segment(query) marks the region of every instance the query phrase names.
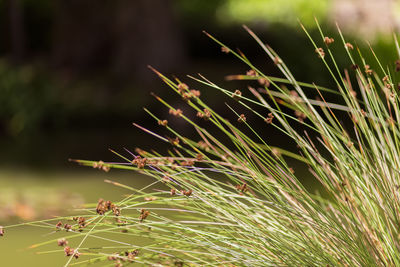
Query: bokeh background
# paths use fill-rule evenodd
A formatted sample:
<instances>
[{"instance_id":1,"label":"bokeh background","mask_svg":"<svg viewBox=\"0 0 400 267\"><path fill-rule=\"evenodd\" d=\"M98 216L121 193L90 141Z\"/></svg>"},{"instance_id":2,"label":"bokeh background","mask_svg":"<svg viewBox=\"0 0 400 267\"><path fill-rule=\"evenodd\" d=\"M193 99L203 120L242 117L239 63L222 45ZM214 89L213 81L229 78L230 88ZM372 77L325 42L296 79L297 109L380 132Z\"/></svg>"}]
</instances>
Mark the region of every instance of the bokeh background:
<instances>
[{"instance_id":1,"label":"bokeh background","mask_svg":"<svg viewBox=\"0 0 400 267\"><path fill-rule=\"evenodd\" d=\"M132 173L116 172L105 173L80 167L68 162L69 158L115 161L117 157L107 149L157 148L160 144L131 125L133 121L154 128L157 124L144 113L143 106L157 113L165 112L149 93L154 92L179 106L179 99L147 68L149 64L168 75L174 75L189 83L185 75L200 73L225 87L234 89L244 85L224 80L225 75L243 73L248 69L231 56L220 53L220 48L201 32L205 30L234 48L239 48L267 74L279 75L273 65L241 27L245 23L277 51L290 67L298 80L333 86L328 73L323 71L311 45L299 24L300 20L315 37L319 35L313 18L316 17L330 36L336 37L335 23L337 22L350 40L357 44L369 59L367 40L372 44L382 61L392 65L397 58L392 35L400 30L400 2L395 0L190 0L0 0L0 225L65 214L70 207L89 201L96 201L99 197L117 199L126 192L103 183L104 177L140 186L147 183L147 179ZM46 232L25 228L13 231L0 241L0 250L13 266L51 266L55 266L54 262L62 262L62 256L33 256L31 250L22 250L30 244L46 239ZM212 90L204 90L204 97L223 113L225 109L220 104L224 97ZM350 65L339 45L339 51L335 56L342 69ZM273 131L269 141L276 145L284 145ZM191 132L186 126L175 124L183 131Z\"/></svg>"}]
</instances>

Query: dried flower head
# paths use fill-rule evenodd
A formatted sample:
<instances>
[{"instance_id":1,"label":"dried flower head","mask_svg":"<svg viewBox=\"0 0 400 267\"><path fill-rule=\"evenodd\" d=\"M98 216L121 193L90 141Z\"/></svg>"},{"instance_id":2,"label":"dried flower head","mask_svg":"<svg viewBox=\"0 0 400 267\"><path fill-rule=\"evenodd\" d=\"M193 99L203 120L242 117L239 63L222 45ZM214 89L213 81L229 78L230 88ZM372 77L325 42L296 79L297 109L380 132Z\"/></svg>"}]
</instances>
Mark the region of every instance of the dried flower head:
<instances>
[{"instance_id":1,"label":"dried flower head","mask_svg":"<svg viewBox=\"0 0 400 267\"><path fill-rule=\"evenodd\" d=\"M246 122L246 118L244 114L241 114L238 119L238 122Z\"/></svg>"},{"instance_id":2,"label":"dried flower head","mask_svg":"<svg viewBox=\"0 0 400 267\"><path fill-rule=\"evenodd\" d=\"M176 190L172 188L171 187L170 194L172 196L176 194Z\"/></svg>"},{"instance_id":3,"label":"dried flower head","mask_svg":"<svg viewBox=\"0 0 400 267\"><path fill-rule=\"evenodd\" d=\"M320 58L324 58L325 54L324 50L322 49L324 48L316 48L315 51L318 55Z\"/></svg>"},{"instance_id":4,"label":"dried flower head","mask_svg":"<svg viewBox=\"0 0 400 267\"><path fill-rule=\"evenodd\" d=\"M247 185L248 184L244 183L241 185L237 185L235 186L238 191L240 191L240 193L241 195L247 191L248 189Z\"/></svg>"},{"instance_id":5,"label":"dried flower head","mask_svg":"<svg viewBox=\"0 0 400 267\"><path fill-rule=\"evenodd\" d=\"M113 204L112 211L115 216L119 216L121 213L121 211L119 207L114 205Z\"/></svg>"},{"instance_id":6,"label":"dried flower head","mask_svg":"<svg viewBox=\"0 0 400 267\"><path fill-rule=\"evenodd\" d=\"M147 218L150 213L148 210L142 209L141 209L139 218L140 222L142 222Z\"/></svg>"},{"instance_id":7,"label":"dried flower head","mask_svg":"<svg viewBox=\"0 0 400 267\"><path fill-rule=\"evenodd\" d=\"M179 92L180 93L182 94L183 93L189 89L188 85L184 83L179 83L177 87Z\"/></svg>"},{"instance_id":8,"label":"dried flower head","mask_svg":"<svg viewBox=\"0 0 400 267\"><path fill-rule=\"evenodd\" d=\"M201 93L199 90L195 90L193 89L191 90L190 91L190 92L192 96L197 98L200 97Z\"/></svg>"},{"instance_id":9,"label":"dried flower head","mask_svg":"<svg viewBox=\"0 0 400 267\"><path fill-rule=\"evenodd\" d=\"M236 91L232 94L232 98L236 100L239 100L242 95L242 92L239 90L234 90Z\"/></svg>"},{"instance_id":10,"label":"dried flower head","mask_svg":"<svg viewBox=\"0 0 400 267\"><path fill-rule=\"evenodd\" d=\"M270 85L269 79L268 81L266 78L259 78L258 81L259 84L264 87L268 88Z\"/></svg>"},{"instance_id":11,"label":"dried flower head","mask_svg":"<svg viewBox=\"0 0 400 267\"><path fill-rule=\"evenodd\" d=\"M193 166L194 165L194 161L192 160L186 160L188 161L184 161L179 164L182 166Z\"/></svg>"},{"instance_id":12,"label":"dried flower head","mask_svg":"<svg viewBox=\"0 0 400 267\"><path fill-rule=\"evenodd\" d=\"M269 124L271 124L274 117L272 113L269 113L267 118L264 119L265 122Z\"/></svg>"},{"instance_id":13,"label":"dried flower head","mask_svg":"<svg viewBox=\"0 0 400 267\"><path fill-rule=\"evenodd\" d=\"M67 245L64 249L65 255L69 257L70 255L71 257L74 253L74 249L68 246Z\"/></svg>"},{"instance_id":14,"label":"dried flower head","mask_svg":"<svg viewBox=\"0 0 400 267\"><path fill-rule=\"evenodd\" d=\"M169 141L172 145L177 146L179 145L180 141L178 137L173 138L167 137Z\"/></svg>"},{"instance_id":15,"label":"dried flower head","mask_svg":"<svg viewBox=\"0 0 400 267\"><path fill-rule=\"evenodd\" d=\"M139 169L143 169L146 165L147 162L147 158L142 158L142 157L138 155L139 156L134 156L136 157L132 160L132 164L137 165L137 166Z\"/></svg>"},{"instance_id":16,"label":"dried flower head","mask_svg":"<svg viewBox=\"0 0 400 267\"><path fill-rule=\"evenodd\" d=\"M348 42L346 44L345 42L345 47L346 49L350 49L353 50L354 48L352 44Z\"/></svg>"},{"instance_id":17,"label":"dried flower head","mask_svg":"<svg viewBox=\"0 0 400 267\"><path fill-rule=\"evenodd\" d=\"M58 246L66 246L68 243L68 241L64 238L60 239L58 239L57 242Z\"/></svg>"},{"instance_id":18,"label":"dried flower head","mask_svg":"<svg viewBox=\"0 0 400 267\"><path fill-rule=\"evenodd\" d=\"M135 258L139 253L138 249L135 249L137 250L133 250L132 252L125 252L125 256L127 257L129 261L133 261Z\"/></svg>"},{"instance_id":19,"label":"dried flower head","mask_svg":"<svg viewBox=\"0 0 400 267\"><path fill-rule=\"evenodd\" d=\"M303 122L306 118L306 114L299 110L296 110L295 113L295 115L300 122Z\"/></svg>"},{"instance_id":20,"label":"dried flower head","mask_svg":"<svg viewBox=\"0 0 400 267\"><path fill-rule=\"evenodd\" d=\"M257 74L255 70L251 69L252 70L248 70L246 73L247 76L256 76Z\"/></svg>"},{"instance_id":21,"label":"dried flower head","mask_svg":"<svg viewBox=\"0 0 400 267\"><path fill-rule=\"evenodd\" d=\"M229 53L230 51L231 50L227 47L223 46L222 45L221 50L223 53Z\"/></svg>"},{"instance_id":22,"label":"dried flower head","mask_svg":"<svg viewBox=\"0 0 400 267\"><path fill-rule=\"evenodd\" d=\"M199 153L196 155L196 160L200 160L199 161L204 159L204 155Z\"/></svg>"},{"instance_id":23,"label":"dried flower head","mask_svg":"<svg viewBox=\"0 0 400 267\"><path fill-rule=\"evenodd\" d=\"M365 65L365 71L367 75L371 75L373 72L369 65Z\"/></svg>"},{"instance_id":24,"label":"dried flower head","mask_svg":"<svg viewBox=\"0 0 400 267\"><path fill-rule=\"evenodd\" d=\"M5 231L3 226L0 226L0 236L4 236Z\"/></svg>"},{"instance_id":25,"label":"dried flower head","mask_svg":"<svg viewBox=\"0 0 400 267\"><path fill-rule=\"evenodd\" d=\"M277 56L275 56L273 60L275 65L279 65L282 64L282 60Z\"/></svg>"},{"instance_id":26,"label":"dried flower head","mask_svg":"<svg viewBox=\"0 0 400 267\"><path fill-rule=\"evenodd\" d=\"M60 220L55 226L57 230L61 230L59 229L61 228L63 224Z\"/></svg>"},{"instance_id":27,"label":"dried flower head","mask_svg":"<svg viewBox=\"0 0 400 267\"><path fill-rule=\"evenodd\" d=\"M182 190L181 193L186 196L188 197L191 196L192 192L192 190Z\"/></svg>"},{"instance_id":28,"label":"dried flower head","mask_svg":"<svg viewBox=\"0 0 400 267\"><path fill-rule=\"evenodd\" d=\"M334 39L326 36L325 38L324 36L324 41L326 45L329 45L333 43L334 41Z\"/></svg>"},{"instance_id":29,"label":"dried flower head","mask_svg":"<svg viewBox=\"0 0 400 267\"><path fill-rule=\"evenodd\" d=\"M181 109L175 109L177 110L171 109L169 110L169 114L173 115L178 117L182 115L182 113L183 113Z\"/></svg>"},{"instance_id":30,"label":"dried flower head","mask_svg":"<svg viewBox=\"0 0 400 267\"><path fill-rule=\"evenodd\" d=\"M72 227L70 224L66 224L65 223L64 228L66 231L71 231Z\"/></svg>"},{"instance_id":31,"label":"dried flower head","mask_svg":"<svg viewBox=\"0 0 400 267\"><path fill-rule=\"evenodd\" d=\"M160 120L159 119L158 124L162 126L167 126L168 122L167 120Z\"/></svg>"}]
</instances>

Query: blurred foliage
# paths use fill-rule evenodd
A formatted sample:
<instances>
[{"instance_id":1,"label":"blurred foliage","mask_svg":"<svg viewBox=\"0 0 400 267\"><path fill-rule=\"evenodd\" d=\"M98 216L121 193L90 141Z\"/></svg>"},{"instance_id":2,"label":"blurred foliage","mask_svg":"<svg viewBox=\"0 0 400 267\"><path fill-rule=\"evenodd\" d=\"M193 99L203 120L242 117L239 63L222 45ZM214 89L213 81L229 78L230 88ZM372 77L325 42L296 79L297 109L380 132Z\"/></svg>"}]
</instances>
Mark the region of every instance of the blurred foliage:
<instances>
[{"instance_id":1,"label":"blurred foliage","mask_svg":"<svg viewBox=\"0 0 400 267\"><path fill-rule=\"evenodd\" d=\"M234 22L243 23L247 23L257 21L272 23L280 23L292 26L298 26L298 19L305 25L309 27L315 27L314 18L315 16L321 21L325 19L328 12L331 0L320 0L316 1L304 0L282 0L278 1L270 0L249 0L245 1L237 0L228 0L218 9L218 21L222 23L230 23Z\"/></svg>"},{"instance_id":2,"label":"blurred foliage","mask_svg":"<svg viewBox=\"0 0 400 267\"><path fill-rule=\"evenodd\" d=\"M51 118L55 119L59 106L56 89L51 79L44 73L40 69L40 67L32 65L16 66L11 65L4 60L0 60L0 122L4 130L9 134L14 136L19 134L24 131L29 132L38 128L43 121L47 118Z\"/></svg>"}]
</instances>

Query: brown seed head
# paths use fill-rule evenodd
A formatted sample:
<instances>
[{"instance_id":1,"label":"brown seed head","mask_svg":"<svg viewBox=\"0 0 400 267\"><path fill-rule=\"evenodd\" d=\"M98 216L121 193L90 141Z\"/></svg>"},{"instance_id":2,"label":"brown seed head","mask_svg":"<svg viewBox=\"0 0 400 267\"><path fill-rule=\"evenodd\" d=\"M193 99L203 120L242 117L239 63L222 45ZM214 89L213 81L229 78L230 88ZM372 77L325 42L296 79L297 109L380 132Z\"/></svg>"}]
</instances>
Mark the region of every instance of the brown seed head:
<instances>
[{"instance_id":1,"label":"brown seed head","mask_svg":"<svg viewBox=\"0 0 400 267\"><path fill-rule=\"evenodd\" d=\"M158 124L162 126L167 126L168 122L167 120L160 120L159 119Z\"/></svg>"},{"instance_id":2,"label":"brown seed head","mask_svg":"<svg viewBox=\"0 0 400 267\"><path fill-rule=\"evenodd\" d=\"M238 122L242 122L240 123L245 122L246 122L246 118L244 114L241 114L238 119Z\"/></svg>"},{"instance_id":3,"label":"brown seed head","mask_svg":"<svg viewBox=\"0 0 400 267\"><path fill-rule=\"evenodd\" d=\"M58 239L57 242L58 246L66 246L68 243L68 241L64 238L60 239Z\"/></svg>"},{"instance_id":4,"label":"brown seed head","mask_svg":"<svg viewBox=\"0 0 400 267\"><path fill-rule=\"evenodd\" d=\"M269 79L268 81L266 78L260 78L259 80L258 78L258 83L262 86L266 87L267 89L270 85Z\"/></svg>"},{"instance_id":5,"label":"brown seed head","mask_svg":"<svg viewBox=\"0 0 400 267\"><path fill-rule=\"evenodd\" d=\"M5 231L3 226L0 226L0 236L4 236Z\"/></svg>"},{"instance_id":6,"label":"brown seed head","mask_svg":"<svg viewBox=\"0 0 400 267\"><path fill-rule=\"evenodd\" d=\"M72 256L74 253L74 249L69 247L70 246L66 246L64 249L65 255L68 256Z\"/></svg>"},{"instance_id":7,"label":"brown seed head","mask_svg":"<svg viewBox=\"0 0 400 267\"><path fill-rule=\"evenodd\" d=\"M348 42L345 44L345 48L348 49L349 49L353 50L354 48L352 44Z\"/></svg>"},{"instance_id":8,"label":"brown seed head","mask_svg":"<svg viewBox=\"0 0 400 267\"><path fill-rule=\"evenodd\" d=\"M371 75L373 73L372 68L371 70L369 65L365 65L365 72L367 75Z\"/></svg>"},{"instance_id":9,"label":"brown seed head","mask_svg":"<svg viewBox=\"0 0 400 267\"><path fill-rule=\"evenodd\" d=\"M257 74L255 70L251 69L252 70L247 71L246 74L248 76L256 76Z\"/></svg>"},{"instance_id":10,"label":"brown seed head","mask_svg":"<svg viewBox=\"0 0 400 267\"><path fill-rule=\"evenodd\" d=\"M194 89L190 90L190 92L192 95L192 96L197 98L200 97L201 93L199 90L192 90Z\"/></svg>"},{"instance_id":11,"label":"brown seed head","mask_svg":"<svg viewBox=\"0 0 400 267\"><path fill-rule=\"evenodd\" d=\"M169 114L173 115L178 117L182 115L182 113L183 113L181 109L175 109L177 110L171 109L169 110Z\"/></svg>"},{"instance_id":12,"label":"brown seed head","mask_svg":"<svg viewBox=\"0 0 400 267\"><path fill-rule=\"evenodd\" d=\"M324 58L325 54L324 50L322 49L324 48L316 48L315 51L318 55L320 58Z\"/></svg>"},{"instance_id":13,"label":"brown seed head","mask_svg":"<svg viewBox=\"0 0 400 267\"><path fill-rule=\"evenodd\" d=\"M150 212L144 209L141 209L140 215L139 218L140 222L144 222L142 221L145 220L148 216L150 213Z\"/></svg>"},{"instance_id":14,"label":"brown seed head","mask_svg":"<svg viewBox=\"0 0 400 267\"><path fill-rule=\"evenodd\" d=\"M326 36L325 38L324 36L324 41L326 45L329 45L333 43L334 41L334 39L332 38L330 38Z\"/></svg>"},{"instance_id":15,"label":"brown seed head","mask_svg":"<svg viewBox=\"0 0 400 267\"><path fill-rule=\"evenodd\" d=\"M272 113L269 113L267 118L264 119L265 122L269 124L271 124L274 117Z\"/></svg>"},{"instance_id":16,"label":"brown seed head","mask_svg":"<svg viewBox=\"0 0 400 267\"><path fill-rule=\"evenodd\" d=\"M72 228L72 226L68 224L66 224L65 223L64 228L66 231L70 231Z\"/></svg>"},{"instance_id":17,"label":"brown seed head","mask_svg":"<svg viewBox=\"0 0 400 267\"><path fill-rule=\"evenodd\" d=\"M188 85L184 83L179 83L177 87L179 92L180 93L182 94L183 93L189 89Z\"/></svg>"},{"instance_id":18,"label":"brown seed head","mask_svg":"<svg viewBox=\"0 0 400 267\"><path fill-rule=\"evenodd\" d=\"M181 193L186 196L188 197L191 196L192 192L192 190L182 190Z\"/></svg>"},{"instance_id":19,"label":"brown seed head","mask_svg":"<svg viewBox=\"0 0 400 267\"><path fill-rule=\"evenodd\" d=\"M295 115L301 123L302 121L303 123L304 119L306 119L306 114L299 110L297 110L295 111Z\"/></svg>"},{"instance_id":20,"label":"brown seed head","mask_svg":"<svg viewBox=\"0 0 400 267\"><path fill-rule=\"evenodd\" d=\"M242 95L242 92L239 90L234 90L236 91L232 94L232 98L236 100L239 100Z\"/></svg>"},{"instance_id":21,"label":"brown seed head","mask_svg":"<svg viewBox=\"0 0 400 267\"><path fill-rule=\"evenodd\" d=\"M101 169L105 172L109 172L110 171L110 167L105 165L103 165Z\"/></svg>"},{"instance_id":22,"label":"brown seed head","mask_svg":"<svg viewBox=\"0 0 400 267\"><path fill-rule=\"evenodd\" d=\"M121 213L121 211L119 207L115 206L113 206L112 209L113 213L115 216L119 216Z\"/></svg>"},{"instance_id":23,"label":"brown seed head","mask_svg":"<svg viewBox=\"0 0 400 267\"><path fill-rule=\"evenodd\" d=\"M56 225L56 229L60 229L63 224L60 220Z\"/></svg>"},{"instance_id":24,"label":"brown seed head","mask_svg":"<svg viewBox=\"0 0 400 267\"><path fill-rule=\"evenodd\" d=\"M279 65L282 64L282 60L277 56L275 56L273 60L275 65Z\"/></svg>"},{"instance_id":25,"label":"brown seed head","mask_svg":"<svg viewBox=\"0 0 400 267\"><path fill-rule=\"evenodd\" d=\"M223 53L229 53L230 51L231 50L227 47L223 46L222 45L221 50Z\"/></svg>"}]
</instances>

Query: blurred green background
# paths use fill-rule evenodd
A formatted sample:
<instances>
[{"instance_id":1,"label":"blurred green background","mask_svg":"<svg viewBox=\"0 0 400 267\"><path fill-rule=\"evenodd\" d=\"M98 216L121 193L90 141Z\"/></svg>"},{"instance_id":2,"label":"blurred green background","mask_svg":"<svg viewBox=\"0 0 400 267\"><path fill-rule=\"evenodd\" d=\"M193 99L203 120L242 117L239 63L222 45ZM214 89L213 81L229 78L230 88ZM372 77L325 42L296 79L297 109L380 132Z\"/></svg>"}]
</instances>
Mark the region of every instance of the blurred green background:
<instances>
[{"instance_id":1,"label":"blurred green background","mask_svg":"<svg viewBox=\"0 0 400 267\"><path fill-rule=\"evenodd\" d=\"M224 76L246 72L247 68L235 59L220 52L220 48L203 34L202 30L209 32L233 48L239 48L258 66L269 75L280 75L261 50L242 28L245 23L278 52L299 80L334 87L329 75L323 68L299 23L303 23L314 37L320 37L313 18L317 17L327 34L338 40L334 22L339 23L349 40L360 47L362 52L374 67L366 40L370 41L382 61L392 66L397 58L392 36L399 28L399 0L215 0L211 1L197 0L105 0L101 1L79 0L0 0L0 10L0 225L64 214L73 206L87 201L94 202L100 197L118 200L125 192L103 183L103 178L110 178L139 186L147 184L148 180L133 173L115 172L105 173L80 167L67 161L72 158L112 161L120 160L107 149L121 150L125 147L132 150L139 145L145 148L157 148L162 145L132 126L133 121L152 128L156 125L143 111L144 105L159 115L166 111L149 95L153 91L178 106L183 104L145 67L149 64L168 75L175 75L185 81L189 81L184 75L200 73L229 89L235 89L245 84L224 81ZM23 250L29 245L45 239L47 232L32 228L10 230L0 241L4 264L11 266L60 266L65 260L62 252L54 256L34 256L32 251ZM337 41L333 46L337 51L335 56L342 70L350 66L342 46ZM214 91L205 89L201 92L211 105L218 105L223 97ZM289 143L272 131L267 133L269 142L278 146ZM190 129L176 121L176 128L191 135ZM299 171L307 184L306 170ZM222 106L219 111L230 116Z\"/></svg>"}]
</instances>

